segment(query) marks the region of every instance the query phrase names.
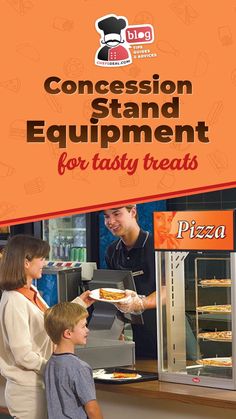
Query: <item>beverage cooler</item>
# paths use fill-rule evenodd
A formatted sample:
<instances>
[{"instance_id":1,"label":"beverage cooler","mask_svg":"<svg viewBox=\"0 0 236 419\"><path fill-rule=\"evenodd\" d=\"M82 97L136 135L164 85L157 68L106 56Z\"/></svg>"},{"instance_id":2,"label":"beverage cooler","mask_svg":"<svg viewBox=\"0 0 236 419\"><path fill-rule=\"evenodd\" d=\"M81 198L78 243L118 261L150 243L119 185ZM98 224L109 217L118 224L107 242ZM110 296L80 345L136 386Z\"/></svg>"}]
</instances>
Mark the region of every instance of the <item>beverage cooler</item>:
<instances>
[{"instance_id":1,"label":"beverage cooler","mask_svg":"<svg viewBox=\"0 0 236 419\"><path fill-rule=\"evenodd\" d=\"M236 291L235 214L235 210L216 211L154 212L154 240L157 286L158 330L158 363L159 379L163 381L236 390Z\"/></svg>"},{"instance_id":2,"label":"beverage cooler","mask_svg":"<svg viewBox=\"0 0 236 419\"><path fill-rule=\"evenodd\" d=\"M94 213L80 214L53 218L36 222L21 224L10 227L10 235L23 234L28 234L46 240L50 245L50 250L49 261L95 262L98 263L99 255L99 244L98 212L92 212Z\"/></svg>"},{"instance_id":3,"label":"beverage cooler","mask_svg":"<svg viewBox=\"0 0 236 419\"><path fill-rule=\"evenodd\" d=\"M50 251L49 260L74 261L87 262L87 231L86 214L72 215L74 216L56 218L42 221L42 231L43 239L49 242L50 246Z\"/></svg>"}]
</instances>

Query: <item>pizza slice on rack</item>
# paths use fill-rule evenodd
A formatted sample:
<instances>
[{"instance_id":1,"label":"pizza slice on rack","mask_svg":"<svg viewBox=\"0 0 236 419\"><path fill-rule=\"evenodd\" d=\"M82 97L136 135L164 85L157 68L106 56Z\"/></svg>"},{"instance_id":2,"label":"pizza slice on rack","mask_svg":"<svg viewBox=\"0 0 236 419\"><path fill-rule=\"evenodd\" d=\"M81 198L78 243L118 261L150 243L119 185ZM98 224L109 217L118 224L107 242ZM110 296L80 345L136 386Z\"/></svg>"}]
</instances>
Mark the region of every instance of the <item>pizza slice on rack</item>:
<instances>
[{"instance_id":1,"label":"pizza slice on rack","mask_svg":"<svg viewBox=\"0 0 236 419\"><path fill-rule=\"evenodd\" d=\"M201 312L218 313L231 313L231 305L212 305L208 306L203 306L197 307L197 311Z\"/></svg>"},{"instance_id":2,"label":"pizza slice on rack","mask_svg":"<svg viewBox=\"0 0 236 419\"><path fill-rule=\"evenodd\" d=\"M223 358L219 357L220 358L215 357L217 358L204 358L196 361L199 365L215 367L232 367L232 358L228 357Z\"/></svg>"},{"instance_id":3,"label":"pizza slice on rack","mask_svg":"<svg viewBox=\"0 0 236 419\"><path fill-rule=\"evenodd\" d=\"M231 279L218 279L214 278L212 279L207 279L201 280L200 279L199 284L204 287L213 286L217 286L221 287L230 286L231 284Z\"/></svg>"},{"instance_id":4,"label":"pizza slice on rack","mask_svg":"<svg viewBox=\"0 0 236 419\"><path fill-rule=\"evenodd\" d=\"M203 332L198 334L198 338L208 340L218 341L216 340L223 341L228 341L228 342L232 341L232 331L215 331L213 332Z\"/></svg>"}]
</instances>

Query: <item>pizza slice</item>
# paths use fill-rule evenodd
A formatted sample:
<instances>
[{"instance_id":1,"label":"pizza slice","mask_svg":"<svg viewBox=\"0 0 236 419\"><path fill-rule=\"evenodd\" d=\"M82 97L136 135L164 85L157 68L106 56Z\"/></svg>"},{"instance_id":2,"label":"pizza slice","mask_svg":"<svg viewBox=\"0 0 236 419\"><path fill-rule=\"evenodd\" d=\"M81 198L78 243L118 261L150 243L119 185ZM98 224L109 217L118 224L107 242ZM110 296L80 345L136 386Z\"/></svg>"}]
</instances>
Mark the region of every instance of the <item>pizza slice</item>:
<instances>
[{"instance_id":1,"label":"pizza slice","mask_svg":"<svg viewBox=\"0 0 236 419\"><path fill-rule=\"evenodd\" d=\"M221 313L230 313L231 311L231 305L212 305L210 306L205 306L197 307L197 311L203 312L216 313L220 312Z\"/></svg>"},{"instance_id":2,"label":"pizza slice","mask_svg":"<svg viewBox=\"0 0 236 419\"><path fill-rule=\"evenodd\" d=\"M199 281L199 284L203 286L220 286L218 287L230 286L231 284L231 279L219 279L213 278L215 279L207 279Z\"/></svg>"},{"instance_id":3,"label":"pizza slice","mask_svg":"<svg viewBox=\"0 0 236 419\"><path fill-rule=\"evenodd\" d=\"M222 358L218 357L220 358L207 358L199 360L197 360L197 364L199 364L205 366L210 366L215 367L213 366L220 367L232 367L232 360L230 357L226 358Z\"/></svg>"},{"instance_id":4,"label":"pizza slice","mask_svg":"<svg viewBox=\"0 0 236 419\"><path fill-rule=\"evenodd\" d=\"M230 331L215 331L213 332L206 332L200 333L198 334L198 338L208 340L212 340L217 341L215 340L224 341L228 341L228 342L232 341L232 332Z\"/></svg>"},{"instance_id":5,"label":"pizza slice","mask_svg":"<svg viewBox=\"0 0 236 419\"><path fill-rule=\"evenodd\" d=\"M126 378L136 378L138 374L137 373L133 373L117 372L113 372L113 378L119 379Z\"/></svg>"}]
</instances>

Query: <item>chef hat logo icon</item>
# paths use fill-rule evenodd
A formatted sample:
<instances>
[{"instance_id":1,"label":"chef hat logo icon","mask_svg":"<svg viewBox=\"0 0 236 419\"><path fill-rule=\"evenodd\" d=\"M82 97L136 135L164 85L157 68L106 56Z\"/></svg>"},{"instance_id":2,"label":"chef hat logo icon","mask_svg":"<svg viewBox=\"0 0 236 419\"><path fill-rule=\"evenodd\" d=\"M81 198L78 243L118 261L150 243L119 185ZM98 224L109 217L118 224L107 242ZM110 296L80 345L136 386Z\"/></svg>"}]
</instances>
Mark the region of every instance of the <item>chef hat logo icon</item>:
<instances>
[{"instance_id":1,"label":"chef hat logo icon","mask_svg":"<svg viewBox=\"0 0 236 419\"><path fill-rule=\"evenodd\" d=\"M126 18L122 16L111 15L107 15L98 19L95 24L96 28L100 35L100 48L96 51L95 64L101 66L122 66L130 64L132 61L129 46L126 41L123 33L124 29L128 26L128 22Z\"/></svg>"}]
</instances>

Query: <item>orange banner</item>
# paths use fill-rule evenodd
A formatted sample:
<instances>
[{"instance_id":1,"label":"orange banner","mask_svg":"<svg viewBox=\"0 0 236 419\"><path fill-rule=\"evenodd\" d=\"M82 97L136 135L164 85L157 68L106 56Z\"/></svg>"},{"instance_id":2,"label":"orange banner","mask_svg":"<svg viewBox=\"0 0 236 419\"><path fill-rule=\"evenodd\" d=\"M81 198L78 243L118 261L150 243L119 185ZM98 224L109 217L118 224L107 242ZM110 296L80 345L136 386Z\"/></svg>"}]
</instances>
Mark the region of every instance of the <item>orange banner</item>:
<instances>
[{"instance_id":1,"label":"orange banner","mask_svg":"<svg viewBox=\"0 0 236 419\"><path fill-rule=\"evenodd\" d=\"M157 250L163 249L164 250L234 250L234 211L230 210L220 211L183 211L173 212L167 211L154 213L154 245Z\"/></svg>"},{"instance_id":2,"label":"orange banner","mask_svg":"<svg viewBox=\"0 0 236 419\"><path fill-rule=\"evenodd\" d=\"M0 82L1 100L0 223L11 223L94 210L123 203L152 201L170 197L236 186L234 149L235 145L234 133L236 74L235 60L236 50L235 0L213 2L202 0L159 0L158 5L155 0L121 2L117 1L72 0L68 2L29 0L15 1L7 0L1 4L1 39L5 40L1 47L1 75Z\"/></svg>"}]
</instances>

